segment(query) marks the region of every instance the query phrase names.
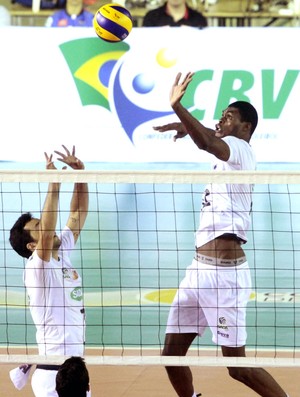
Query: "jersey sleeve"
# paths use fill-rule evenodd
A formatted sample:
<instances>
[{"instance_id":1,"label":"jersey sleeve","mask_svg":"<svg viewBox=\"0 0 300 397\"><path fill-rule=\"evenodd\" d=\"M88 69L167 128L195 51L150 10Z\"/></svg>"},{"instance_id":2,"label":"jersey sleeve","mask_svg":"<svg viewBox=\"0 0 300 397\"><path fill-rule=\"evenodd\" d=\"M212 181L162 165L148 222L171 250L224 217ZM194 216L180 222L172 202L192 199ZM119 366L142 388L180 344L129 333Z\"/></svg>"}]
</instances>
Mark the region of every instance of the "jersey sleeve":
<instances>
[{"instance_id":1,"label":"jersey sleeve","mask_svg":"<svg viewBox=\"0 0 300 397\"><path fill-rule=\"evenodd\" d=\"M229 158L227 162L233 164L240 164L240 159L241 157L237 138L231 136L227 136L222 139L226 142L230 149L230 154Z\"/></svg>"},{"instance_id":2,"label":"jersey sleeve","mask_svg":"<svg viewBox=\"0 0 300 397\"><path fill-rule=\"evenodd\" d=\"M61 240L61 245L60 249L64 251L66 253L70 254L70 251L72 251L75 245L75 242L73 232L66 226L63 230L60 236Z\"/></svg>"}]
</instances>

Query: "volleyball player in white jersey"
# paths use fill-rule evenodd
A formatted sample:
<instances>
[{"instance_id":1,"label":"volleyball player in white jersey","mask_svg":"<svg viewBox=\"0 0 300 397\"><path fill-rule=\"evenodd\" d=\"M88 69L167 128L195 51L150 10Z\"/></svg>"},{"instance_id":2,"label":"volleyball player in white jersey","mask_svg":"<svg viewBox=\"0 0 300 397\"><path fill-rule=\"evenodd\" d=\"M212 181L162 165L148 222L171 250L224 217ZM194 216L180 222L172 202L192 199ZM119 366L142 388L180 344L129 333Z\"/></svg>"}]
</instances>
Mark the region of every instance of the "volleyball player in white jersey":
<instances>
[{"instance_id":1,"label":"volleyball player in white jersey","mask_svg":"<svg viewBox=\"0 0 300 397\"><path fill-rule=\"evenodd\" d=\"M36 327L36 338L40 355L54 355L83 356L84 352L85 332L85 318L81 280L79 275L72 265L70 255L78 238L87 216L88 210L88 187L86 183L75 183L70 206L70 213L65 227L59 236L55 233L58 215L60 183L50 183L40 219L34 217L29 213L24 214L17 220L10 233L10 242L15 251L23 257L28 258L24 273L24 281L29 298L30 311ZM55 378L59 367L50 365L38 365L32 376L32 388L36 397L57 397ZM74 169L79 170L84 169L84 165L75 155L75 147L71 152L64 146L65 154L57 151L54 152L59 155L59 160ZM51 156L46 155L47 169L56 169Z\"/></svg>"},{"instance_id":2,"label":"volleyball player in white jersey","mask_svg":"<svg viewBox=\"0 0 300 397\"><path fill-rule=\"evenodd\" d=\"M251 291L251 278L248 265L242 245L247 241L247 231L249 227L252 197L252 186L245 184L210 184L206 189L203 196L199 228L196 234L196 251L194 259L179 287L170 310L166 332L163 356L184 356L195 338L202 335L207 326L211 329L214 343L220 345L224 356L245 357L246 331L246 307ZM249 143L258 121L257 112L249 102L238 101L231 104L225 109L219 122L214 130L205 127L182 106L181 101L189 84L192 80L193 74L189 72L183 79L180 72L176 78L170 94L171 106L181 122L172 123L153 128L160 132L172 130L178 131L173 140L189 135L200 150L204 150L215 156L214 170L255 170L256 166L255 156ZM228 367L230 376L246 385L263 397L287 397L286 393L269 373L261 368L250 368ZM172 385L179 397L195 397L192 374L189 367L166 367Z\"/></svg>"}]
</instances>

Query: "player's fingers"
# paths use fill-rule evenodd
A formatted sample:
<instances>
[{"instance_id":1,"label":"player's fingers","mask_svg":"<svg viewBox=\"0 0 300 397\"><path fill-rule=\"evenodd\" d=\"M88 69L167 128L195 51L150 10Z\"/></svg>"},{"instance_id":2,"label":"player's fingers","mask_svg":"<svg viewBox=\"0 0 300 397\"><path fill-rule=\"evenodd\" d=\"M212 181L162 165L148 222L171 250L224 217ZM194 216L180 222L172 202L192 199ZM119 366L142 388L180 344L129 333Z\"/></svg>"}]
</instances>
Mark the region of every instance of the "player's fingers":
<instances>
[{"instance_id":1,"label":"player's fingers","mask_svg":"<svg viewBox=\"0 0 300 397\"><path fill-rule=\"evenodd\" d=\"M68 156L70 156L70 152L69 151L65 145L62 145L62 146L66 152Z\"/></svg>"},{"instance_id":2,"label":"player's fingers","mask_svg":"<svg viewBox=\"0 0 300 397\"><path fill-rule=\"evenodd\" d=\"M189 72L185 77L183 82L182 85L184 88L184 90L191 81L192 79L192 73Z\"/></svg>"},{"instance_id":3,"label":"player's fingers","mask_svg":"<svg viewBox=\"0 0 300 397\"><path fill-rule=\"evenodd\" d=\"M155 126L152 128L156 131L163 132L167 130L166 126Z\"/></svg>"},{"instance_id":4,"label":"player's fingers","mask_svg":"<svg viewBox=\"0 0 300 397\"><path fill-rule=\"evenodd\" d=\"M174 85L178 85L179 82L182 75L182 74L183 73L179 72L176 77L175 80Z\"/></svg>"},{"instance_id":5,"label":"player's fingers","mask_svg":"<svg viewBox=\"0 0 300 397\"><path fill-rule=\"evenodd\" d=\"M51 162L52 160L52 153L50 156L45 152L44 151L45 158L47 162Z\"/></svg>"},{"instance_id":6,"label":"player's fingers","mask_svg":"<svg viewBox=\"0 0 300 397\"><path fill-rule=\"evenodd\" d=\"M58 151L54 151L54 153L55 153L61 157L61 158L65 158L66 156L66 155Z\"/></svg>"},{"instance_id":7,"label":"player's fingers","mask_svg":"<svg viewBox=\"0 0 300 397\"><path fill-rule=\"evenodd\" d=\"M183 82L186 82L188 79L190 75L190 72L188 72L185 76Z\"/></svg>"}]
</instances>

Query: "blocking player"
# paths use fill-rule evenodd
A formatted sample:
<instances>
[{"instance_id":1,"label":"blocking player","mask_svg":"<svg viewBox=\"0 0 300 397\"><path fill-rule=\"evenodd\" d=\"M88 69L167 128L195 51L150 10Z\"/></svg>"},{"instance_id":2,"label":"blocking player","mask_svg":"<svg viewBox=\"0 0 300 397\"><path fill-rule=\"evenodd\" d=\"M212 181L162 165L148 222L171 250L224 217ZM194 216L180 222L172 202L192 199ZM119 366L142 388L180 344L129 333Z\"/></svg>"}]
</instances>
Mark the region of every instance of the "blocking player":
<instances>
[{"instance_id":1,"label":"blocking player","mask_svg":"<svg viewBox=\"0 0 300 397\"><path fill-rule=\"evenodd\" d=\"M86 183L75 183L70 206L70 212L65 227L60 234L55 234L57 225L60 187L60 183L49 183L48 190L40 218L33 217L30 213L22 214L11 229L10 234L10 243L16 252L27 260L24 272L24 281L29 298L30 311L36 327L36 338L40 355L46 356L57 355L82 356L84 352L85 332L85 316L82 291L81 278L71 262L70 255L84 225L88 212L88 187ZM36 397L57 397L55 381L59 365L37 365L31 381L33 391ZM65 152L55 151L58 156L58 160L74 170L84 170L84 164L75 156L75 147L70 151L63 145ZM53 160L53 156L45 153L47 170L56 169Z\"/></svg>"}]
</instances>

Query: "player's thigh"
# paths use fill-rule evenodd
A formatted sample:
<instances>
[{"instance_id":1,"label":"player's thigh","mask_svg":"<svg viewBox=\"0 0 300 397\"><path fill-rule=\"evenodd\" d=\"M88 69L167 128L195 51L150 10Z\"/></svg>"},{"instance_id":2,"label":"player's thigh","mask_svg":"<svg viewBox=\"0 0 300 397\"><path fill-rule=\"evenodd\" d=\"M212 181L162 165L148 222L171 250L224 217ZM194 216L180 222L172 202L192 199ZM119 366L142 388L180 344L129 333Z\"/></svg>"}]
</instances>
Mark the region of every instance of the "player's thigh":
<instances>
[{"instance_id":1,"label":"player's thigh","mask_svg":"<svg viewBox=\"0 0 300 397\"><path fill-rule=\"evenodd\" d=\"M189 286L185 286L181 284L172 303L169 313L166 330L166 334L197 334L202 335L208 324L202 308L199 304L197 290Z\"/></svg>"},{"instance_id":2,"label":"player's thigh","mask_svg":"<svg viewBox=\"0 0 300 397\"><path fill-rule=\"evenodd\" d=\"M164 347L162 355L167 356L184 356L187 352L190 346L196 337L198 333L167 333L165 336L165 340Z\"/></svg>"},{"instance_id":3,"label":"player's thigh","mask_svg":"<svg viewBox=\"0 0 300 397\"><path fill-rule=\"evenodd\" d=\"M224 357L246 357L245 348L245 346L235 347L221 346L222 353Z\"/></svg>"}]
</instances>

